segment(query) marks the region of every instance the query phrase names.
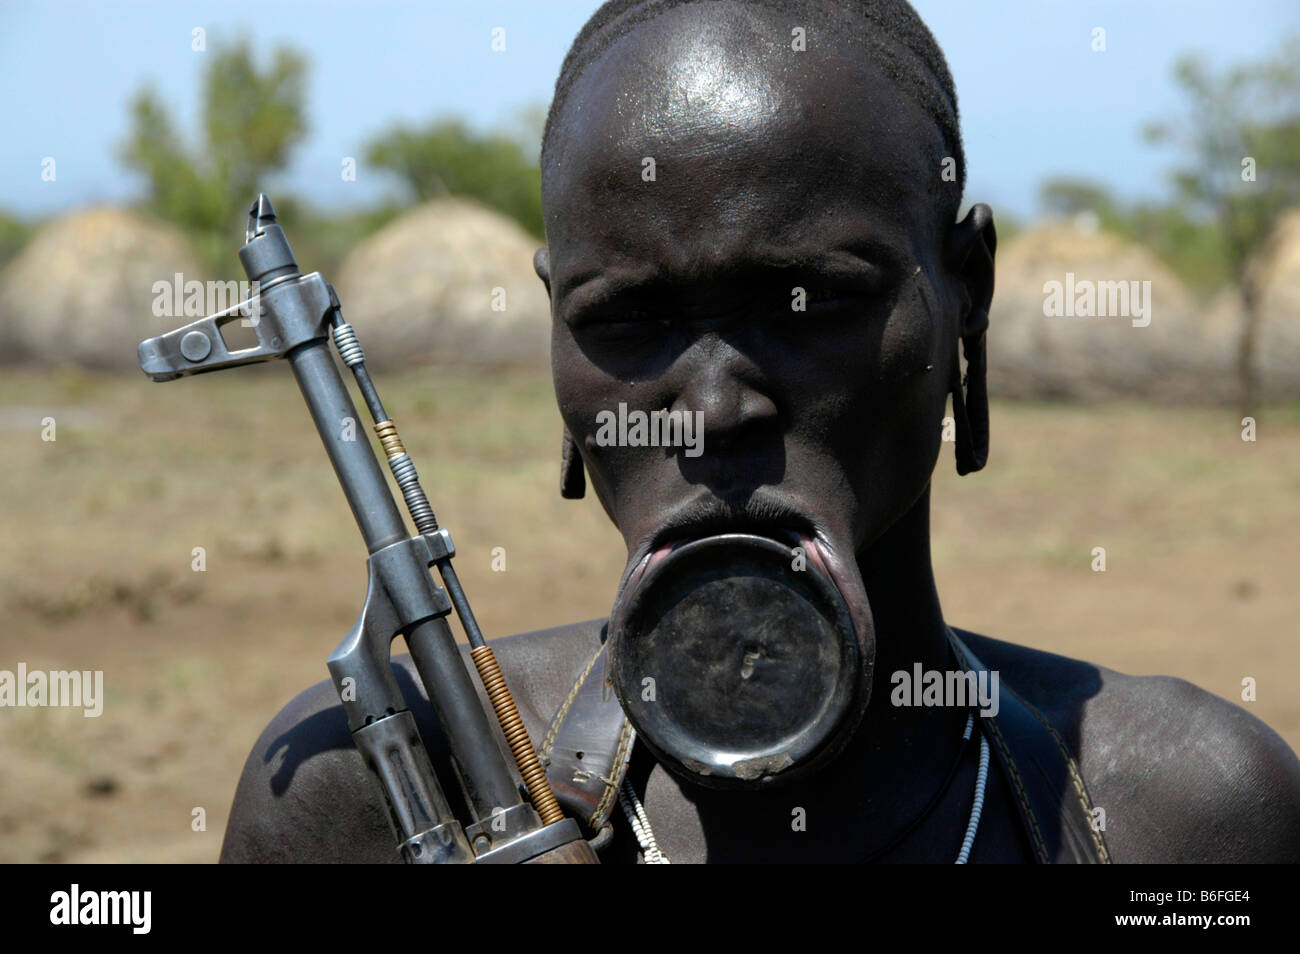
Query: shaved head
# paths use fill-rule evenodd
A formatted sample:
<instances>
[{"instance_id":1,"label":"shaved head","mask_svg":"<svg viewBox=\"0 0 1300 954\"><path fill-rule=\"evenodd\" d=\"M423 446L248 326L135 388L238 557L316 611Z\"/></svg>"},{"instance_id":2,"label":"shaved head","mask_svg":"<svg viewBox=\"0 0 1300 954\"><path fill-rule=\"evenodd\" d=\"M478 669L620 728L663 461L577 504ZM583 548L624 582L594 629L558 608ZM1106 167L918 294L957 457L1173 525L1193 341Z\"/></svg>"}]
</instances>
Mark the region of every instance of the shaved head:
<instances>
[{"instance_id":1,"label":"shaved head","mask_svg":"<svg viewBox=\"0 0 1300 954\"><path fill-rule=\"evenodd\" d=\"M924 110L940 131L945 156L953 157L958 199L966 177L955 90L944 56L927 28L905 0L837 0L815 3L797 0L732 0L732 5L742 5L754 11L780 12L773 21L758 19L745 47L754 53L806 52L810 48L821 48L832 39L854 48L876 62L902 93ZM543 134L543 166L551 145L552 131L575 82L585 69L637 26L686 5L716 6L715 0L613 0L594 13L575 40L561 68ZM792 62L784 57L780 65Z\"/></svg>"}]
</instances>

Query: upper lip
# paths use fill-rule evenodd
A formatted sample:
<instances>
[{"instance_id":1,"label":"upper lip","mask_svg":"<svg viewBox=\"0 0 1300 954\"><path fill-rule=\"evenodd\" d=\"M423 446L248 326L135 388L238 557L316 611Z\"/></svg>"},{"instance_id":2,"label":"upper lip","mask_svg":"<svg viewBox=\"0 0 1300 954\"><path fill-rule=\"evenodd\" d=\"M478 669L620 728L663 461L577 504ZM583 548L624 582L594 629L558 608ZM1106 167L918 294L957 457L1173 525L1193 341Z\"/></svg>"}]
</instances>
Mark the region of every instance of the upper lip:
<instances>
[{"instance_id":1,"label":"upper lip","mask_svg":"<svg viewBox=\"0 0 1300 954\"><path fill-rule=\"evenodd\" d=\"M815 528L808 519L794 510L779 504L764 502L759 513L750 507L732 508L721 502L699 501L668 518L651 540L644 553L652 553L669 543L687 542L723 533L752 533L797 544L799 537L813 537Z\"/></svg>"}]
</instances>

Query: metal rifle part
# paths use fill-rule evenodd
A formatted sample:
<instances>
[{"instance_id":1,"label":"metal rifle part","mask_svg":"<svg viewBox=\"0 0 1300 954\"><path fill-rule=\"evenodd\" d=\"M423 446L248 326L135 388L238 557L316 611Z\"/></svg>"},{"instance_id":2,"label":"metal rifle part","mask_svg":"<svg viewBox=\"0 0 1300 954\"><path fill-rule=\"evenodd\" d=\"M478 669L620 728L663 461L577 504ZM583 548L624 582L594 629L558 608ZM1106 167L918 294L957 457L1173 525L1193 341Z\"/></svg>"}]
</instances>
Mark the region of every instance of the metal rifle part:
<instances>
[{"instance_id":1,"label":"metal rifle part","mask_svg":"<svg viewBox=\"0 0 1300 954\"><path fill-rule=\"evenodd\" d=\"M520 862L544 856L595 858L589 851L560 850L582 838L576 823L561 814L498 667L483 639L451 563L455 548L446 529L439 529L413 466L375 390L351 326L344 323L337 296L318 272L302 275L268 197L261 193L250 207L245 244L237 254L257 294L240 304L139 344L140 367L154 382L287 357L368 549L368 588L361 616L327 662L356 744L383 793L402 859L419 863ZM391 670L391 643L401 631L444 733L473 821L463 828L452 811ZM343 427L359 416L329 351L329 326L344 362L353 370L419 534L410 537L369 442L343 439ZM524 801L466 669L446 618L454 606L472 645L472 655L534 805ZM251 313L258 345L230 352L220 333L221 327ZM436 565L447 589L440 588L427 570Z\"/></svg>"},{"instance_id":2,"label":"metal rifle part","mask_svg":"<svg viewBox=\"0 0 1300 954\"><path fill-rule=\"evenodd\" d=\"M332 285L327 285L332 307L333 336L343 362L351 368L368 407L392 472L402 492L412 519L422 534L442 537L447 549L435 562L471 645L471 655L532 801L546 825L561 820L564 816L553 794L491 648L486 644L451 561L454 550L448 531L439 529L434 512L420 483L417 471L379 397L365 364L364 352L351 325L344 320L340 303Z\"/></svg>"}]
</instances>

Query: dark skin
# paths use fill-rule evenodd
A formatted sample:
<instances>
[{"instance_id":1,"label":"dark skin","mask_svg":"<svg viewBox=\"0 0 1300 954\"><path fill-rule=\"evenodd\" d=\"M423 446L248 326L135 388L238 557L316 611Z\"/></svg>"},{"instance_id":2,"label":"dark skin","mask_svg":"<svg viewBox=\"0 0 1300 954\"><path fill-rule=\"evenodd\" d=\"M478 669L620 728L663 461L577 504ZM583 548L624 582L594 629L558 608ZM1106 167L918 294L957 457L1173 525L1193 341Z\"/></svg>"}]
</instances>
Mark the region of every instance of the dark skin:
<instances>
[{"instance_id":1,"label":"dark skin","mask_svg":"<svg viewBox=\"0 0 1300 954\"><path fill-rule=\"evenodd\" d=\"M543 183L549 243L534 263L552 298L554 379L562 417L580 447L595 492L626 541L630 567L663 541L729 530L804 530L817 539L858 619L873 621L872 703L841 757L803 780L762 791L722 792L680 781L641 750L631 769L663 850L674 862L879 860L952 863L966 827L978 747L961 743L964 710L891 707L889 675L898 670L952 668L929 553L929 494L958 336L987 315L993 292L994 225L986 205L952 223L938 184L943 145L934 122L857 48L830 46L796 55L754 46L756 32L789 33L779 17L712 4L675 10L638 27L583 72L556 124ZM1300 762L1278 736L1243 710L1177 679L1132 676L965 633L970 647L1054 724L1078 760L1094 804L1106 810L1105 840L1115 861L1300 861ZM267 728L245 766L223 849L223 860L394 860L393 839L329 683L298 696ZM493 644L535 741L600 640L600 620L499 640ZM596 414L621 403L647 412L662 408L704 412L704 455L595 445ZM973 862L1033 861L1001 772L992 772ZM451 782L444 744L413 677L403 683L444 781ZM623 825L604 861L633 860L634 847ZM893 844L937 795L938 805L902 843ZM793 287L807 289L808 311L791 312ZM641 179L645 156L656 159L656 181ZM792 831L792 809L803 808L807 830Z\"/></svg>"}]
</instances>

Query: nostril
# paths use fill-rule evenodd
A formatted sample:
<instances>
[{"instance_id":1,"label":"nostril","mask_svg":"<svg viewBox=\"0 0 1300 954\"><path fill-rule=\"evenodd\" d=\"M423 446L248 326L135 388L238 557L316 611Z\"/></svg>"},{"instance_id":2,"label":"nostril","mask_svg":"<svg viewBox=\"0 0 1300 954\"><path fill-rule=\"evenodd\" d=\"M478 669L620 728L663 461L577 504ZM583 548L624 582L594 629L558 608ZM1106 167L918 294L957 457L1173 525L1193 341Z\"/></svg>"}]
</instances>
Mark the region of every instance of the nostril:
<instances>
[{"instance_id":1,"label":"nostril","mask_svg":"<svg viewBox=\"0 0 1300 954\"><path fill-rule=\"evenodd\" d=\"M689 413L701 425L704 443L717 450L723 450L737 443L758 425L775 420L778 415L777 407L769 393L769 381L762 370L738 343L710 333L699 338L674 370L680 375L675 383L680 387L671 409Z\"/></svg>"},{"instance_id":2,"label":"nostril","mask_svg":"<svg viewBox=\"0 0 1300 954\"><path fill-rule=\"evenodd\" d=\"M755 443L765 441L771 437L771 424L779 418L776 405L766 394L745 388L742 394L738 389L729 399L706 404L697 418L702 441L715 450L726 450L742 443Z\"/></svg>"}]
</instances>

